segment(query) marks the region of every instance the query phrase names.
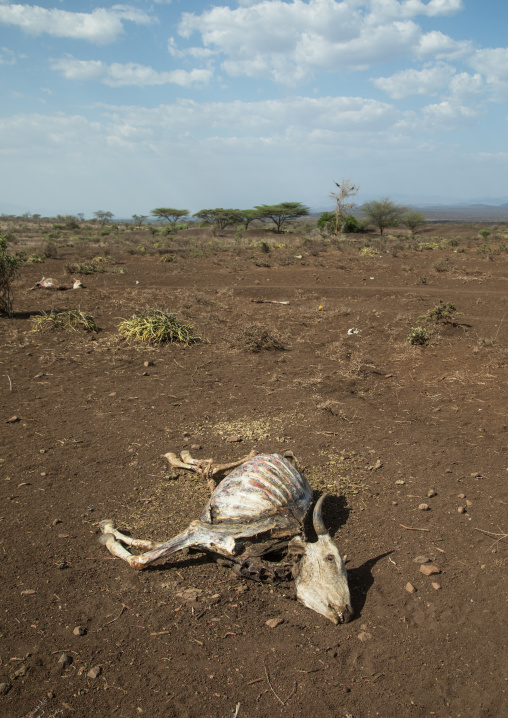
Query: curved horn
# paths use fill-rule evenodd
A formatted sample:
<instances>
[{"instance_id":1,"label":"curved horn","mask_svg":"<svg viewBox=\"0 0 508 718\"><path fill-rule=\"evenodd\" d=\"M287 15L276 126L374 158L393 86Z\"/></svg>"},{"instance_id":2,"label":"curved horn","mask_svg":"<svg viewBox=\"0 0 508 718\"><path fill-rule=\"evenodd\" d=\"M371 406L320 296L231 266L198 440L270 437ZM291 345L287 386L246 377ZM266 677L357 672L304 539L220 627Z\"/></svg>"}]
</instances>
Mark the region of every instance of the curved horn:
<instances>
[{"instance_id":1,"label":"curved horn","mask_svg":"<svg viewBox=\"0 0 508 718\"><path fill-rule=\"evenodd\" d=\"M322 509L323 503L328 494L326 493L320 497L315 506L313 513L313 523L315 531L318 536L323 535L327 535L328 533L323 521L322 516Z\"/></svg>"}]
</instances>

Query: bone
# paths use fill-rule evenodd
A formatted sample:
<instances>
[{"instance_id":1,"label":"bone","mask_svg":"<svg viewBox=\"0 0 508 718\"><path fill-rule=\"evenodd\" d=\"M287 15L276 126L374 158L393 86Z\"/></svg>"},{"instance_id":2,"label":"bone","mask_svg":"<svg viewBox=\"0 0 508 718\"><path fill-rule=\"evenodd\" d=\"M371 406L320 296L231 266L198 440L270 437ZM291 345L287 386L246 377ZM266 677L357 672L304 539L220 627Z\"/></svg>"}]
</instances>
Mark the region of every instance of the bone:
<instances>
[{"instance_id":1,"label":"bone","mask_svg":"<svg viewBox=\"0 0 508 718\"><path fill-rule=\"evenodd\" d=\"M161 544L146 540L136 539L122 533L117 530L113 521L105 519L98 523L103 534L110 534L117 540L128 546L145 551L147 550L151 550L159 546Z\"/></svg>"}]
</instances>

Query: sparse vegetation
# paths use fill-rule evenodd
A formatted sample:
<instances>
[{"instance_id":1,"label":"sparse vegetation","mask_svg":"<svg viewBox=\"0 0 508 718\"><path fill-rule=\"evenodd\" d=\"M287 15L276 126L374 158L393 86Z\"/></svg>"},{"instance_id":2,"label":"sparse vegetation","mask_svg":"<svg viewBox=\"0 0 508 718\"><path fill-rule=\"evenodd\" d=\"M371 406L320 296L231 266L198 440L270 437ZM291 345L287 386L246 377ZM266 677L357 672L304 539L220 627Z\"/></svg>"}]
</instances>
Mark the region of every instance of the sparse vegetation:
<instances>
[{"instance_id":1,"label":"sparse vegetation","mask_svg":"<svg viewBox=\"0 0 508 718\"><path fill-rule=\"evenodd\" d=\"M12 290L12 283L18 273L23 257L19 253L11 254L8 251L8 241L6 236L0 234L0 315L4 315L11 316L13 303Z\"/></svg>"},{"instance_id":2,"label":"sparse vegetation","mask_svg":"<svg viewBox=\"0 0 508 718\"><path fill-rule=\"evenodd\" d=\"M368 221L379 229L382 236L385 228L397 226L406 212L406 207L396 204L388 198L378 200L374 200L366 203L361 206L361 210L363 215Z\"/></svg>"},{"instance_id":3,"label":"sparse vegetation","mask_svg":"<svg viewBox=\"0 0 508 718\"><path fill-rule=\"evenodd\" d=\"M440 324L446 324L455 325L455 318L461 315L454 304L450 303L445 303L441 298L438 305L431 309L424 315L418 318L421 321L425 321Z\"/></svg>"},{"instance_id":4,"label":"sparse vegetation","mask_svg":"<svg viewBox=\"0 0 508 718\"><path fill-rule=\"evenodd\" d=\"M426 345L430 339L430 335L428 331L425 327L418 326L412 328L407 338L409 342L413 345Z\"/></svg>"}]
</instances>

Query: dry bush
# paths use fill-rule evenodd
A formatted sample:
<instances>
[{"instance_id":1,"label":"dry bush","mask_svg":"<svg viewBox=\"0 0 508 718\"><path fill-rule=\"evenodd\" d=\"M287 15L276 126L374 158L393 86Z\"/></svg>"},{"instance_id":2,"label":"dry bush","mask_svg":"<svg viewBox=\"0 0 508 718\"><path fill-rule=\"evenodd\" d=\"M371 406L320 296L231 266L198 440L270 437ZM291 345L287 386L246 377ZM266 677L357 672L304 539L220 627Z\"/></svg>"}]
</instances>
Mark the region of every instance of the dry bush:
<instances>
[{"instance_id":1,"label":"dry bush","mask_svg":"<svg viewBox=\"0 0 508 718\"><path fill-rule=\"evenodd\" d=\"M284 351L288 349L279 333L275 330L271 330L257 324L252 324L239 333L231 345L252 352L258 352L266 350L270 351Z\"/></svg>"}]
</instances>

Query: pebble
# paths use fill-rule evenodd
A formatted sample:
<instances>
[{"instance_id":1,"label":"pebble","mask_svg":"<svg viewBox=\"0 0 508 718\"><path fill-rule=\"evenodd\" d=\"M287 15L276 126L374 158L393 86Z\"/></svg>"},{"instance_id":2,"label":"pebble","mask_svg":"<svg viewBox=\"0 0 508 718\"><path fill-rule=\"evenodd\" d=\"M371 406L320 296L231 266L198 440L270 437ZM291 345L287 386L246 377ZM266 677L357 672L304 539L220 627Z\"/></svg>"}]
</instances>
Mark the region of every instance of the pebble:
<instances>
[{"instance_id":1,"label":"pebble","mask_svg":"<svg viewBox=\"0 0 508 718\"><path fill-rule=\"evenodd\" d=\"M406 591L411 594L416 592L416 588L409 582L408 582L405 587Z\"/></svg>"},{"instance_id":2,"label":"pebble","mask_svg":"<svg viewBox=\"0 0 508 718\"><path fill-rule=\"evenodd\" d=\"M399 505L398 504L398 502L396 501L392 501L392 505L395 506Z\"/></svg>"},{"instance_id":3,"label":"pebble","mask_svg":"<svg viewBox=\"0 0 508 718\"><path fill-rule=\"evenodd\" d=\"M72 664L73 662L73 658L67 653L62 653L59 658L58 662L62 667L66 667Z\"/></svg>"},{"instance_id":4,"label":"pebble","mask_svg":"<svg viewBox=\"0 0 508 718\"><path fill-rule=\"evenodd\" d=\"M226 441L230 443L237 443L242 442L242 437L237 435L233 435L226 438Z\"/></svg>"},{"instance_id":5,"label":"pebble","mask_svg":"<svg viewBox=\"0 0 508 718\"><path fill-rule=\"evenodd\" d=\"M14 673L14 678L19 678L24 677L27 673L29 669L26 665L21 665Z\"/></svg>"},{"instance_id":6,"label":"pebble","mask_svg":"<svg viewBox=\"0 0 508 718\"><path fill-rule=\"evenodd\" d=\"M435 590L439 590L441 589L441 585L440 584L436 582L432 582L432 586Z\"/></svg>"},{"instance_id":7,"label":"pebble","mask_svg":"<svg viewBox=\"0 0 508 718\"><path fill-rule=\"evenodd\" d=\"M57 518L52 521L52 526L55 526L63 522L61 520Z\"/></svg>"},{"instance_id":8,"label":"pebble","mask_svg":"<svg viewBox=\"0 0 508 718\"><path fill-rule=\"evenodd\" d=\"M467 507L472 507L473 503L469 500L466 500L466 503Z\"/></svg>"},{"instance_id":9,"label":"pebble","mask_svg":"<svg viewBox=\"0 0 508 718\"><path fill-rule=\"evenodd\" d=\"M88 671L87 676L88 678L95 679L101 674L102 670L103 669L99 666L94 666Z\"/></svg>"},{"instance_id":10,"label":"pebble","mask_svg":"<svg viewBox=\"0 0 508 718\"><path fill-rule=\"evenodd\" d=\"M6 695L12 687L12 685L6 682L2 682L1 684L0 682L0 695Z\"/></svg>"},{"instance_id":11,"label":"pebble","mask_svg":"<svg viewBox=\"0 0 508 718\"><path fill-rule=\"evenodd\" d=\"M25 590L21 591L21 595L32 595L36 594L36 590L30 589Z\"/></svg>"},{"instance_id":12,"label":"pebble","mask_svg":"<svg viewBox=\"0 0 508 718\"><path fill-rule=\"evenodd\" d=\"M430 489L427 494L427 495L428 498L432 498L436 496L437 496L437 490L435 489Z\"/></svg>"},{"instance_id":13,"label":"pebble","mask_svg":"<svg viewBox=\"0 0 508 718\"><path fill-rule=\"evenodd\" d=\"M465 499L466 497L467 496L463 493L460 494L456 496L461 499Z\"/></svg>"},{"instance_id":14,"label":"pebble","mask_svg":"<svg viewBox=\"0 0 508 718\"><path fill-rule=\"evenodd\" d=\"M144 360L143 366L146 367L154 366L154 362L149 360L145 361Z\"/></svg>"},{"instance_id":15,"label":"pebble","mask_svg":"<svg viewBox=\"0 0 508 718\"><path fill-rule=\"evenodd\" d=\"M276 618L270 619L266 621L266 625L271 628L275 628L276 627L284 622L284 619L279 617L280 618Z\"/></svg>"},{"instance_id":16,"label":"pebble","mask_svg":"<svg viewBox=\"0 0 508 718\"><path fill-rule=\"evenodd\" d=\"M202 449L202 445L198 444L192 444L190 448L192 449L190 450L200 450Z\"/></svg>"},{"instance_id":17,"label":"pebble","mask_svg":"<svg viewBox=\"0 0 508 718\"><path fill-rule=\"evenodd\" d=\"M422 564L420 567L420 572L427 576L429 576L441 573L440 569L434 564L430 563L431 564Z\"/></svg>"},{"instance_id":18,"label":"pebble","mask_svg":"<svg viewBox=\"0 0 508 718\"><path fill-rule=\"evenodd\" d=\"M400 479L395 481L395 485L404 485L405 483L405 481Z\"/></svg>"},{"instance_id":19,"label":"pebble","mask_svg":"<svg viewBox=\"0 0 508 718\"><path fill-rule=\"evenodd\" d=\"M73 630L73 634L77 636L82 636L86 635L87 631L85 627L80 626L76 626Z\"/></svg>"},{"instance_id":20,"label":"pebble","mask_svg":"<svg viewBox=\"0 0 508 718\"><path fill-rule=\"evenodd\" d=\"M5 422L8 423L15 423L20 421L20 418L17 416L15 415L11 417Z\"/></svg>"},{"instance_id":21,"label":"pebble","mask_svg":"<svg viewBox=\"0 0 508 718\"><path fill-rule=\"evenodd\" d=\"M430 559L428 557L424 556L417 556L414 560L415 563L421 564L425 564L430 563Z\"/></svg>"},{"instance_id":22,"label":"pebble","mask_svg":"<svg viewBox=\"0 0 508 718\"><path fill-rule=\"evenodd\" d=\"M482 476L481 472L473 472L472 474L471 472L471 477L474 478L481 478Z\"/></svg>"},{"instance_id":23,"label":"pebble","mask_svg":"<svg viewBox=\"0 0 508 718\"><path fill-rule=\"evenodd\" d=\"M465 514L466 512L466 508L467 507L462 506L458 507L457 512L460 514Z\"/></svg>"},{"instance_id":24,"label":"pebble","mask_svg":"<svg viewBox=\"0 0 508 718\"><path fill-rule=\"evenodd\" d=\"M418 508L419 510L424 511L428 511L430 510L430 506L428 504L424 503L423 503L418 506Z\"/></svg>"}]
</instances>

